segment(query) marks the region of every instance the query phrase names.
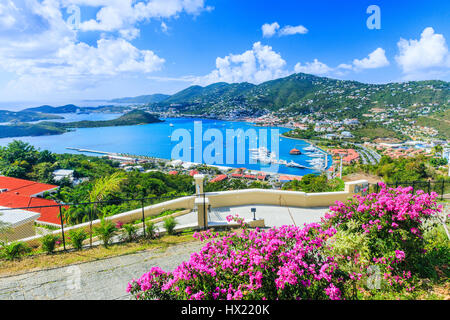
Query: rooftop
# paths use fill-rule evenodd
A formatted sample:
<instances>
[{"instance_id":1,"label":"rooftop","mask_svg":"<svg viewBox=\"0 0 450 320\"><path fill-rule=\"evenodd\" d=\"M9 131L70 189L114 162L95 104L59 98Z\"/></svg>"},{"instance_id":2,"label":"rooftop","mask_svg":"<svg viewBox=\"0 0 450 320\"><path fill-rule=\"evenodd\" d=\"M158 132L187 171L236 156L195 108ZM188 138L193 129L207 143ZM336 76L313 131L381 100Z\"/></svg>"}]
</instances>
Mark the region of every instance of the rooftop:
<instances>
[{"instance_id":1,"label":"rooftop","mask_svg":"<svg viewBox=\"0 0 450 320\"><path fill-rule=\"evenodd\" d=\"M10 177L0 176L0 190L4 189L8 190L4 193L12 193L18 195L31 197L45 192L54 190L58 188L56 185L44 184L32 181Z\"/></svg>"},{"instance_id":2,"label":"rooftop","mask_svg":"<svg viewBox=\"0 0 450 320\"><path fill-rule=\"evenodd\" d=\"M0 221L8 224L9 227L13 227L14 228L24 224L28 222L33 221L39 218L40 214L28 211L16 209L12 210L7 210L3 211L2 209L8 209L10 208L1 207L0 205Z\"/></svg>"},{"instance_id":3,"label":"rooftop","mask_svg":"<svg viewBox=\"0 0 450 320\"><path fill-rule=\"evenodd\" d=\"M51 206L55 206L55 207L33 208L27 209L27 211L21 210L13 211L16 215L25 212L32 212L40 214L37 220L39 222L50 224L60 225L59 210L55 201L46 199L17 195L10 193L4 193L0 195L0 206L10 208L21 208L36 207Z\"/></svg>"}]
</instances>

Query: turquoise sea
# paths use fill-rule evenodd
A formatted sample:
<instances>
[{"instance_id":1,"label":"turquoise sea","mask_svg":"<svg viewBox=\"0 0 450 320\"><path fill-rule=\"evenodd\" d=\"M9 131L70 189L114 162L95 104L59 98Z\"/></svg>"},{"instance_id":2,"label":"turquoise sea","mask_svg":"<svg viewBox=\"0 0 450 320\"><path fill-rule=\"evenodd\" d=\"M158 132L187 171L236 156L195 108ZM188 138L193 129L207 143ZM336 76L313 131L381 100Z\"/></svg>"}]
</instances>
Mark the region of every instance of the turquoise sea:
<instances>
[{"instance_id":1,"label":"turquoise sea","mask_svg":"<svg viewBox=\"0 0 450 320\"><path fill-rule=\"evenodd\" d=\"M67 149L68 147L85 149L147 156L166 159L180 159L192 162L199 162L199 156L204 164L234 167L296 175L305 175L309 173L319 173L315 170L294 168L281 165L272 168L267 164L256 163L250 159L249 150L256 143L258 147L264 146L271 151L277 147L272 147L272 136L279 140L279 148L277 158L311 167L306 161L311 159L305 155L289 155L290 150L296 148L301 150L310 145L304 141L285 138L274 134L277 129L280 135L290 129L275 127L260 127L244 122L235 122L205 119L183 118L167 118L165 122L145 125L132 126L77 129L62 135L12 138L0 139L0 145L4 146L14 140L23 140L42 150L49 150L56 153L77 153L79 152ZM245 156L244 163L238 159L238 147L236 143L226 145L227 130L239 130L246 131L253 128L260 139L247 138L245 144ZM66 121L93 120L106 120L118 117L118 114L64 114ZM178 132L184 134L186 145L191 146L173 157L173 150L182 140L172 141L172 135L176 136ZM227 146L234 149L234 159L227 157ZM201 157L204 153L214 155L216 162ZM224 141L215 141L216 135L221 133ZM212 151L212 143L224 146ZM214 138L206 139L204 133L212 133ZM331 166L331 156L328 156L328 166ZM97 155L92 153L85 153L92 156ZM202 132L199 133L200 123ZM267 143L261 142L266 139Z\"/></svg>"}]
</instances>

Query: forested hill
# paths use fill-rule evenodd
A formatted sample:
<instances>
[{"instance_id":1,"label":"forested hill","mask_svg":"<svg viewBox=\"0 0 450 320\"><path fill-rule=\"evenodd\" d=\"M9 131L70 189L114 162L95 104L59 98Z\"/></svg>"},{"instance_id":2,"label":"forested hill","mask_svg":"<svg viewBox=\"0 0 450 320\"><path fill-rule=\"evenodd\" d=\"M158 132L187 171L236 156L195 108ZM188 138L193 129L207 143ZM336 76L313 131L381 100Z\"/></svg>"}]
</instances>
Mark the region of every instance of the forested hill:
<instances>
[{"instance_id":1,"label":"forested hill","mask_svg":"<svg viewBox=\"0 0 450 320\"><path fill-rule=\"evenodd\" d=\"M144 95L135 97L131 97L119 98L111 100L108 102L115 103L123 103L138 104L145 103L143 104L153 103L157 103L165 100L169 98L170 97L169 95L159 94L154 94L152 95Z\"/></svg>"},{"instance_id":2,"label":"forested hill","mask_svg":"<svg viewBox=\"0 0 450 320\"><path fill-rule=\"evenodd\" d=\"M340 111L343 116L354 115L358 116L373 108L408 107L415 105L448 105L450 100L450 83L442 81L426 81L384 84L366 84L354 81L337 80L299 73L282 78L255 85L247 83L232 84L224 83L217 83L205 87L197 86L192 86L175 94L169 98L152 106L163 108L174 106L187 113L206 113L218 116L232 113L254 115L262 112L281 111L286 114L300 114L320 111L327 112Z\"/></svg>"},{"instance_id":3,"label":"forested hill","mask_svg":"<svg viewBox=\"0 0 450 320\"><path fill-rule=\"evenodd\" d=\"M82 121L66 123L52 123L46 122L43 124L52 125L58 128L84 128L105 127L120 126L135 125L148 124L161 122L163 121L151 114L141 110L134 110L130 112L123 115L116 119L103 121Z\"/></svg>"},{"instance_id":4,"label":"forested hill","mask_svg":"<svg viewBox=\"0 0 450 320\"><path fill-rule=\"evenodd\" d=\"M135 125L148 124L161 122L163 121L151 114L140 110L134 110L116 119L105 121L83 121L67 123L53 122L44 121L36 124L21 123L12 125L0 125L0 138L12 137L35 136L62 134L73 128L90 128L101 127L122 126Z\"/></svg>"}]
</instances>

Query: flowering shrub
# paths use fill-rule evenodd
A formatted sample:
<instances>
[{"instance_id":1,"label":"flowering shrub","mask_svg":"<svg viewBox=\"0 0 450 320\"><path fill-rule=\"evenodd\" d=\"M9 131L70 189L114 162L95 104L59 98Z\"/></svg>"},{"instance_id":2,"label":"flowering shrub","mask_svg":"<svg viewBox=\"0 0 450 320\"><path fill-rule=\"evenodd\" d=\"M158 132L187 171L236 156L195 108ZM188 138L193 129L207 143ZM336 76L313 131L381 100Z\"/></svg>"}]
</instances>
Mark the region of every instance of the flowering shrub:
<instances>
[{"instance_id":1,"label":"flowering shrub","mask_svg":"<svg viewBox=\"0 0 450 320\"><path fill-rule=\"evenodd\" d=\"M382 184L382 190L378 193L374 193L363 196L357 195L346 203L338 202L336 206L330 207L330 211L322 221L324 228L333 227L337 230L336 236L329 240L329 249L327 253L334 256L340 267L349 273L352 279L357 281L372 273L366 271L370 268L375 269L380 272L385 284L395 289L402 289L413 290L413 273L418 271L417 267L424 258L424 252L425 242L423 238L424 222L442 209L434 202L437 197L437 193L427 194L420 190L414 193L412 187L391 189Z\"/></svg>"},{"instance_id":2,"label":"flowering shrub","mask_svg":"<svg viewBox=\"0 0 450 320\"><path fill-rule=\"evenodd\" d=\"M210 231L195 234L195 237L203 241L208 241L199 253L192 254L189 261L182 264L172 272L165 272L158 268L154 268L140 278L131 282L126 289L138 299L231 299L235 300L246 299L342 299L342 281L333 258L322 256L319 250L328 238L334 234L334 229L322 230L319 224L311 224L302 229L294 226L284 226L266 231L245 229L241 234L232 233L220 239Z\"/></svg>"},{"instance_id":3,"label":"flowering shrub","mask_svg":"<svg viewBox=\"0 0 450 320\"><path fill-rule=\"evenodd\" d=\"M420 191L414 194L411 188L386 189L384 185L380 193L357 197L345 203L338 202L323 219L321 224L315 223L302 227L284 226L267 230L249 230L242 219L236 216L227 217L228 221L234 220L244 228L241 233L230 233L221 238L210 231L193 234L196 238L207 243L199 252L192 254L189 261L183 263L172 272L166 272L158 268L153 268L141 277L128 284L127 291L139 299L181 299L186 300L231 299L235 300L246 299L345 299L355 295L355 287L365 291L368 286L361 285L368 275L381 272L385 289L391 290L414 290L412 278L416 263L422 259L424 246L423 233L423 222L441 209L435 203L436 194L426 194Z\"/></svg>"}]
</instances>

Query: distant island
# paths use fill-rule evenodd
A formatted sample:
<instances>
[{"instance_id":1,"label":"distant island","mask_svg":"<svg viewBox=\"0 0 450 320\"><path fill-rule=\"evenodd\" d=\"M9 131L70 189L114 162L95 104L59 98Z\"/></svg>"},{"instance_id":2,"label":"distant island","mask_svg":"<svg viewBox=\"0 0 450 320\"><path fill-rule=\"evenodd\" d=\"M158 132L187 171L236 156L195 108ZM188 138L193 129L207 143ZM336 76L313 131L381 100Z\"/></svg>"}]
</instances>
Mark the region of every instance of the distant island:
<instances>
[{"instance_id":1,"label":"distant island","mask_svg":"<svg viewBox=\"0 0 450 320\"><path fill-rule=\"evenodd\" d=\"M33 113L54 114L77 113L122 113L130 109L129 107L113 105L105 105L94 107L81 107L71 104L55 107L49 105L45 105L37 107L25 109L17 113Z\"/></svg>"},{"instance_id":2,"label":"distant island","mask_svg":"<svg viewBox=\"0 0 450 320\"><path fill-rule=\"evenodd\" d=\"M350 132L356 141L362 139L393 138L401 140L410 136L416 136L418 131L432 134L433 138L450 139L450 83L445 81L416 81L381 84L368 84L352 81L333 79L300 73L254 85L249 83L215 83L204 87L196 85L192 86L172 95L154 94L114 99L109 101L110 105L94 107L80 107L72 104L56 107L45 105L35 108L29 108L17 113L15 121L10 113L4 122L19 122L24 132L34 131L51 132L68 129L67 124L35 124L36 126L25 125L20 122L35 121L28 119L52 120L40 118L67 113L120 113L125 114L139 105L139 109L159 114L163 117L196 117L218 119L228 121L242 120L256 122L266 125L286 125L290 128L298 128L290 135L303 138L328 135L327 139L334 139L340 131ZM303 130L297 127L301 124L317 124L314 128ZM101 125L88 122L81 122L71 127ZM11 135L4 130L0 135ZM9 126L8 132L15 130Z\"/></svg>"},{"instance_id":3,"label":"distant island","mask_svg":"<svg viewBox=\"0 0 450 320\"><path fill-rule=\"evenodd\" d=\"M164 122L157 117L151 114L141 110L134 110L127 113L116 119L103 121L82 121L67 123L50 122L46 121L35 124L22 123L10 125L0 125L0 138L31 136L39 136L61 134L68 132L70 129L79 128L90 128L105 127L124 126L148 124Z\"/></svg>"},{"instance_id":4,"label":"distant island","mask_svg":"<svg viewBox=\"0 0 450 320\"><path fill-rule=\"evenodd\" d=\"M114 103L125 103L144 104L159 103L169 98L170 96L171 95L159 94L153 94L151 95L145 95L134 97L129 97L114 99L109 101L109 102Z\"/></svg>"},{"instance_id":5,"label":"distant island","mask_svg":"<svg viewBox=\"0 0 450 320\"><path fill-rule=\"evenodd\" d=\"M63 119L63 117L55 115L53 115L42 113L30 112L22 111L16 112L4 110L0 110L0 123L13 122L31 122L35 121L48 120Z\"/></svg>"}]
</instances>

